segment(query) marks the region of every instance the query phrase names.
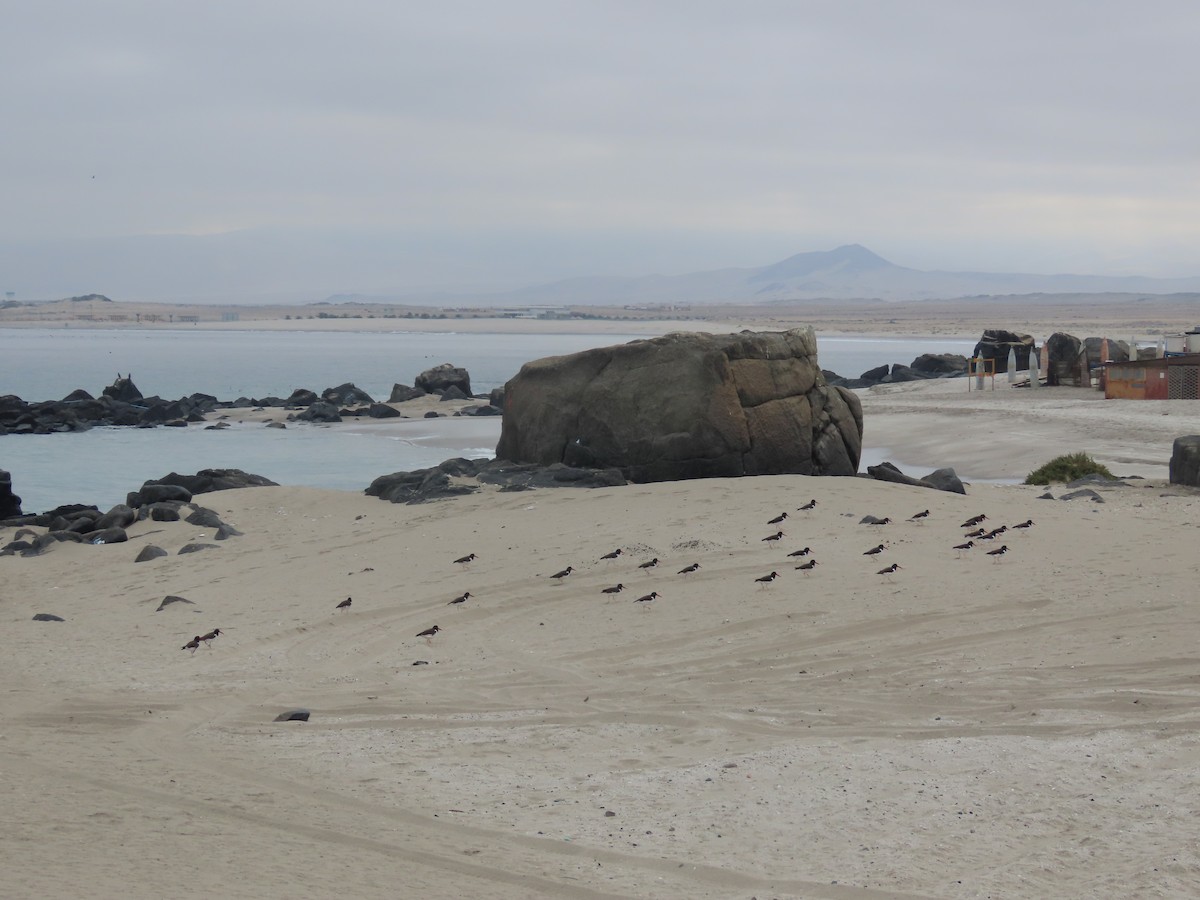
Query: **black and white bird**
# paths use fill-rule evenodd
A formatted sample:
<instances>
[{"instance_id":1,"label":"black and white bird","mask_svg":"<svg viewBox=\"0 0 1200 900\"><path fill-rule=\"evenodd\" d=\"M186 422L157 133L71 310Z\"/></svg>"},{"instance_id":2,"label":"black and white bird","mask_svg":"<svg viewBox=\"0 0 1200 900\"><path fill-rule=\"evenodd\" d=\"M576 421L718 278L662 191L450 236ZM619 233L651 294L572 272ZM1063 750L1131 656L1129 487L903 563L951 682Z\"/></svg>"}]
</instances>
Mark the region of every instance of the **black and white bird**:
<instances>
[{"instance_id":1,"label":"black and white bird","mask_svg":"<svg viewBox=\"0 0 1200 900\"><path fill-rule=\"evenodd\" d=\"M431 638L441 630L437 624L417 634L416 637L424 637L427 643L430 642Z\"/></svg>"},{"instance_id":2,"label":"black and white bird","mask_svg":"<svg viewBox=\"0 0 1200 900\"><path fill-rule=\"evenodd\" d=\"M872 516L868 516L863 520L862 524L873 525L885 525L890 524L892 520L888 517L879 518Z\"/></svg>"},{"instance_id":3,"label":"black and white bird","mask_svg":"<svg viewBox=\"0 0 1200 900\"><path fill-rule=\"evenodd\" d=\"M811 510L815 508L817 504L816 499L812 499L806 504L798 508L798 510Z\"/></svg>"},{"instance_id":4,"label":"black and white bird","mask_svg":"<svg viewBox=\"0 0 1200 900\"><path fill-rule=\"evenodd\" d=\"M447 605L453 605L465 603L472 596L469 591L449 601Z\"/></svg>"},{"instance_id":5,"label":"black and white bird","mask_svg":"<svg viewBox=\"0 0 1200 900\"><path fill-rule=\"evenodd\" d=\"M818 563L814 558L804 563L795 567L796 570L809 571L813 570Z\"/></svg>"},{"instance_id":6,"label":"black and white bird","mask_svg":"<svg viewBox=\"0 0 1200 900\"><path fill-rule=\"evenodd\" d=\"M352 601L352 597L347 597L346 599L337 604L336 609L346 609L351 607Z\"/></svg>"},{"instance_id":7,"label":"black and white bird","mask_svg":"<svg viewBox=\"0 0 1200 900\"><path fill-rule=\"evenodd\" d=\"M619 593L624 589L624 585L620 583L603 589L602 588L602 593L607 594L614 594Z\"/></svg>"},{"instance_id":8,"label":"black and white bird","mask_svg":"<svg viewBox=\"0 0 1200 900\"><path fill-rule=\"evenodd\" d=\"M209 632L204 635L200 636L200 640L206 644L206 646L211 646L211 642L221 635L222 631L218 628Z\"/></svg>"},{"instance_id":9,"label":"black and white bird","mask_svg":"<svg viewBox=\"0 0 1200 900\"><path fill-rule=\"evenodd\" d=\"M648 570L657 566L659 562L657 556L649 561L639 564L638 569Z\"/></svg>"},{"instance_id":10,"label":"black and white bird","mask_svg":"<svg viewBox=\"0 0 1200 900\"><path fill-rule=\"evenodd\" d=\"M788 554L789 557L805 557L811 554L811 548L807 546L799 550L793 551Z\"/></svg>"},{"instance_id":11,"label":"black and white bird","mask_svg":"<svg viewBox=\"0 0 1200 900\"><path fill-rule=\"evenodd\" d=\"M902 568L899 564L894 563L889 566L878 571L877 574L886 576L890 576Z\"/></svg>"},{"instance_id":12,"label":"black and white bird","mask_svg":"<svg viewBox=\"0 0 1200 900\"><path fill-rule=\"evenodd\" d=\"M768 574L754 579L761 584L766 584L772 582L779 577L777 571L773 571Z\"/></svg>"},{"instance_id":13,"label":"black and white bird","mask_svg":"<svg viewBox=\"0 0 1200 900\"><path fill-rule=\"evenodd\" d=\"M467 564L473 561L478 557L472 552L467 555L454 560L454 564Z\"/></svg>"},{"instance_id":14,"label":"black and white bird","mask_svg":"<svg viewBox=\"0 0 1200 900\"><path fill-rule=\"evenodd\" d=\"M677 574L688 574L692 573L696 571L701 567L699 563L694 563L685 567L677 572Z\"/></svg>"},{"instance_id":15,"label":"black and white bird","mask_svg":"<svg viewBox=\"0 0 1200 900\"><path fill-rule=\"evenodd\" d=\"M981 537L987 533L987 529L980 528L974 531L966 533L965 536L970 539L976 539Z\"/></svg>"},{"instance_id":16,"label":"black and white bird","mask_svg":"<svg viewBox=\"0 0 1200 900\"><path fill-rule=\"evenodd\" d=\"M911 522L919 522L925 519L930 515L930 509L926 509L915 514L907 520Z\"/></svg>"},{"instance_id":17,"label":"black and white bird","mask_svg":"<svg viewBox=\"0 0 1200 900\"><path fill-rule=\"evenodd\" d=\"M1033 527L1035 523L1034 523L1032 519L1029 519L1024 522L1016 524L1012 527L1015 529L1020 529L1025 530Z\"/></svg>"},{"instance_id":18,"label":"black and white bird","mask_svg":"<svg viewBox=\"0 0 1200 900\"><path fill-rule=\"evenodd\" d=\"M980 514L970 518L961 524L960 527L965 528L970 528L978 525L987 519L986 514Z\"/></svg>"},{"instance_id":19,"label":"black and white bird","mask_svg":"<svg viewBox=\"0 0 1200 900\"><path fill-rule=\"evenodd\" d=\"M998 562L1002 556L1008 552L1008 549L1006 545L1002 545L1002 546L994 550L987 551L987 555L993 557L994 561Z\"/></svg>"},{"instance_id":20,"label":"black and white bird","mask_svg":"<svg viewBox=\"0 0 1200 900\"><path fill-rule=\"evenodd\" d=\"M768 520L767 524L778 524L782 522L788 518L788 513L785 511L779 515L769 520Z\"/></svg>"},{"instance_id":21,"label":"black and white bird","mask_svg":"<svg viewBox=\"0 0 1200 900\"><path fill-rule=\"evenodd\" d=\"M969 540L964 543L954 545L953 549L959 552L960 557L963 551L964 552L971 550L975 546L973 540Z\"/></svg>"},{"instance_id":22,"label":"black and white bird","mask_svg":"<svg viewBox=\"0 0 1200 900\"><path fill-rule=\"evenodd\" d=\"M652 592L636 599L634 602L647 604L655 600L658 596L657 592Z\"/></svg>"},{"instance_id":23,"label":"black and white bird","mask_svg":"<svg viewBox=\"0 0 1200 900\"><path fill-rule=\"evenodd\" d=\"M779 541L784 535L783 531L779 531L773 535L770 535L761 539L761 541L768 542L772 542Z\"/></svg>"},{"instance_id":24,"label":"black and white bird","mask_svg":"<svg viewBox=\"0 0 1200 900\"><path fill-rule=\"evenodd\" d=\"M193 655L201 642L201 636L197 635L193 639L181 647L181 649L190 650Z\"/></svg>"},{"instance_id":25,"label":"black and white bird","mask_svg":"<svg viewBox=\"0 0 1200 900\"><path fill-rule=\"evenodd\" d=\"M551 578L560 580L569 576L574 571L572 567L569 566L564 569L552 575Z\"/></svg>"},{"instance_id":26,"label":"black and white bird","mask_svg":"<svg viewBox=\"0 0 1200 900\"><path fill-rule=\"evenodd\" d=\"M622 555L623 552L621 548L618 548L613 551L602 556L600 560L610 560L615 559Z\"/></svg>"},{"instance_id":27,"label":"black and white bird","mask_svg":"<svg viewBox=\"0 0 1200 900\"><path fill-rule=\"evenodd\" d=\"M876 556L886 550L885 545L881 544L875 547L863 552L862 556L863 555L872 556Z\"/></svg>"}]
</instances>

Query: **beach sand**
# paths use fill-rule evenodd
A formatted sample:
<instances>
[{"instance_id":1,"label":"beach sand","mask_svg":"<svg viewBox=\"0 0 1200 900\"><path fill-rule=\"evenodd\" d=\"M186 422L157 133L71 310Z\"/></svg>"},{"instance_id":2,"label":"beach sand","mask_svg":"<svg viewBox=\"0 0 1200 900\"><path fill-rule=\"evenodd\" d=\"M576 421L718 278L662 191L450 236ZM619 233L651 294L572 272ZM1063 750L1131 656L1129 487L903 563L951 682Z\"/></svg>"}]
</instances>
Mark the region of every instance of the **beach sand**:
<instances>
[{"instance_id":1,"label":"beach sand","mask_svg":"<svg viewBox=\"0 0 1200 900\"><path fill-rule=\"evenodd\" d=\"M1200 494L1153 480L1100 490L1104 501L1041 499L1042 487L972 484L964 496L855 478L772 476L582 490L495 491L418 506L393 505L355 493L271 486L196 497L245 534L181 556L184 543L212 541L211 529L149 521L132 526L128 544L60 545L37 558L0 557L5 652L0 658L0 779L6 838L0 848L6 897L160 897L197 889L219 897L962 897L1195 896L1199 878L1194 796L1200 615L1188 547L1200 517ZM958 558L961 521L982 512L991 526L1034 521ZM180 646L216 626L226 633L192 655ZM807 545L820 565L805 574L787 554ZM787 511L782 542L764 542L770 517ZM273 722L295 706L312 710L310 722ZM150 542L171 555L134 564ZM866 514L895 520L884 527L859 524ZM442 630L429 643L415 635L436 623ZM1010 552L997 560L984 554L1004 541ZM155 610L168 594L192 600ZM32 622L43 611L66 622Z\"/></svg>"}]
</instances>

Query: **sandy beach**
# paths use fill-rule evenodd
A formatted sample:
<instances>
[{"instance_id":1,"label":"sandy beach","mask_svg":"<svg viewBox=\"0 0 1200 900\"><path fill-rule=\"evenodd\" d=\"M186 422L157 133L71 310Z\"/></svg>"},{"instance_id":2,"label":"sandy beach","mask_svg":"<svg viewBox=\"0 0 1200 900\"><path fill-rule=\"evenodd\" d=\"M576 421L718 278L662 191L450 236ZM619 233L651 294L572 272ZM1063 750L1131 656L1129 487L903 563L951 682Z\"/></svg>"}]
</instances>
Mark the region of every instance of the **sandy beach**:
<instances>
[{"instance_id":1,"label":"sandy beach","mask_svg":"<svg viewBox=\"0 0 1200 900\"><path fill-rule=\"evenodd\" d=\"M228 491L195 498L245 535L213 544L211 532L182 523L139 522L124 545L58 545L40 557L0 556L6 642L0 747L8 839L0 853L10 897L157 897L196 885L228 897L918 897L1193 896L1198 883L1192 784L1197 759L1194 570L1179 549L1200 515L1198 493L1150 480L1100 490L1102 501L1039 499L1043 488L973 484L964 496L852 478L777 476L598 489L484 493L410 508L349 493L282 487ZM867 426L912 414L920 392L896 390L868 400ZM980 513L1010 531L963 554L961 521ZM957 420L993 421L995 410L970 408L949 394L925 405ZM216 626L225 634L192 654L181 645ZM1135 454L1140 421L1127 422L1123 454ZM296 706L312 710L310 722L272 721ZM135 564L136 553L152 542L170 555ZM999 424L991 445L1012 448L1012 428ZM767 520L788 511L779 543ZM892 518L889 526L860 525L864 515ZM442 630L428 642L415 635L436 623ZM156 610L168 594L191 600ZM211 549L177 555L196 540ZM43 611L66 622L32 622Z\"/></svg>"}]
</instances>

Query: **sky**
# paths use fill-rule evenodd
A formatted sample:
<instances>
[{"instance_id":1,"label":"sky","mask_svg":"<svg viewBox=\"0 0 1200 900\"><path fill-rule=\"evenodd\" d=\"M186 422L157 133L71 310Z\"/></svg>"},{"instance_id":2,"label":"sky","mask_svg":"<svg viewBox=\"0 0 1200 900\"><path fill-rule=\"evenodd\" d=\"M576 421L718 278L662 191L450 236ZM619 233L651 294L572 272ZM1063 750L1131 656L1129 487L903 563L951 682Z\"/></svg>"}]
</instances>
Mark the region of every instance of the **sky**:
<instances>
[{"instance_id":1,"label":"sky","mask_svg":"<svg viewBox=\"0 0 1200 900\"><path fill-rule=\"evenodd\" d=\"M1200 76L1200 5L1191 0L1053 0L968 3L957 0L705 0L440 2L264 0L187 4L129 0L5 2L0 85L0 290L40 299L96 291L121 299L208 299L515 287L569 276L666 274L772 263L792 254L858 242L897 264L924 270L1200 276L1200 122L1194 103Z\"/></svg>"}]
</instances>

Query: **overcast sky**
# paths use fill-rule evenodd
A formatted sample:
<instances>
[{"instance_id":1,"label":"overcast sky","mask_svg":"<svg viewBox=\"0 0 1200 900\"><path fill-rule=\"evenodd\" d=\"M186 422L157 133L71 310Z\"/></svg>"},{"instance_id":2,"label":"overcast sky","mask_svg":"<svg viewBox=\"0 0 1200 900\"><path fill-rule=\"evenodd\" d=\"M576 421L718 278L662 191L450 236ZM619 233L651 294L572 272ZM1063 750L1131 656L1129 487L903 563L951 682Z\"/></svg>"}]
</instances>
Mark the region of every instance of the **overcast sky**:
<instances>
[{"instance_id":1,"label":"overcast sky","mask_svg":"<svg viewBox=\"0 0 1200 900\"><path fill-rule=\"evenodd\" d=\"M512 285L571 275L667 273L770 263L794 253L860 242L897 264L926 269L1200 276L1200 122L1195 105L1200 76L1200 3L1114 0L892 2L783 0L396 2L286 0L195 3L43 0L4 4L0 88L0 287L35 295L87 284L98 248L143 246L106 240L146 235L239 235L240 247L269 240L275 267L291 247L323 290L377 290L464 284ZM256 273L254 288L289 290L285 274ZM323 256L311 249L325 241L343 248Z\"/></svg>"}]
</instances>

